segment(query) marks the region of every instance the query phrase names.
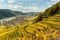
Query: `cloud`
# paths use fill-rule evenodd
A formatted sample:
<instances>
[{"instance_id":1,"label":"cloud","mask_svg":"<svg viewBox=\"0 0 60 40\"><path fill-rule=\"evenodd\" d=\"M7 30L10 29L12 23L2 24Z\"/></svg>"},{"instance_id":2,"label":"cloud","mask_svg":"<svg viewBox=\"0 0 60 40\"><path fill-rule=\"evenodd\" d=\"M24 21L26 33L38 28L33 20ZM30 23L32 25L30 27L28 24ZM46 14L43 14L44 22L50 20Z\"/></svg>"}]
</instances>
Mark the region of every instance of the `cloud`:
<instances>
[{"instance_id":1,"label":"cloud","mask_svg":"<svg viewBox=\"0 0 60 40\"><path fill-rule=\"evenodd\" d=\"M50 2L46 2L46 4L52 4Z\"/></svg>"},{"instance_id":2,"label":"cloud","mask_svg":"<svg viewBox=\"0 0 60 40\"><path fill-rule=\"evenodd\" d=\"M51 7L53 5L48 5L48 7Z\"/></svg>"},{"instance_id":3,"label":"cloud","mask_svg":"<svg viewBox=\"0 0 60 40\"><path fill-rule=\"evenodd\" d=\"M12 3L16 1L17 0L8 0L9 3Z\"/></svg>"},{"instance_id":4,"label":"cloud","mask_svg":"<svg viewBox=\"0 0 60 40\"><path fill-rule=\"evenodd\" d=\"M11 5L0 5L0 9L10 9L16 11L28 12L39 12L44 11L45 8L40 8L37 6L27 6L17 5L13 5L9 4Z\"/></svg>"},{"instance_id":5,"label":"cloud","mask_svg":"<svg viewBox=\"0 0 60 40\"><path fill-rule=\"evenodd\" d=\"M50 0L52 1L59 2L60 0Z\"/></svg>"},{"instance_id":6,"label":"cloud","mask_svg":"<svg viewBox=\"0 0 60 40\"><path fill-rule=\"evenodd\" d=\"M45 4L52 5L58 3L56 2L48 2Z\"/></svg>"},{"instance_id":7,"label":"cloud","mask_svg":"<svg viewBox=\"0 0 60 40\"><path fill-rule=\"evenodd\" d=\"M50 7L60 1L60 0L52 0L50 1L45 3L49 6L47 7Z\"/></svg>"},{"instance_id":8,"label":"cloud","mask_svg":"<svg viewBox=\"0 0 60 40\"><path fill-rule=\"evenodd\" d=\"M37 7L39 6L27 6L29 7L20 6L19 9L20 11L27 12L39 12L45 10L42 8Z\"/></svg>"}]
</instances>

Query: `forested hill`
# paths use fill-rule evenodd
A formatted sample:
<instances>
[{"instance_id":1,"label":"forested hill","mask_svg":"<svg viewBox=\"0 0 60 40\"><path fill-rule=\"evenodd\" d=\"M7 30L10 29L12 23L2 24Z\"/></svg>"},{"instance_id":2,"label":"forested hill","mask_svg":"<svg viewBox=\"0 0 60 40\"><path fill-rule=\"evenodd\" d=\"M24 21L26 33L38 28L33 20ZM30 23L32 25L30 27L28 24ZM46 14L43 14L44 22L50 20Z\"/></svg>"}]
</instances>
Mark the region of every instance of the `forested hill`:
<instances>
[{"instance_id":1,"label":"forested hill","mask_svg":"<svg viewBox=\"0 0 60 40\"><path fill-rule=\"evenodd\" d=\"M12 17L20 16L21 17L28 16L32 16L37 15L38 12L30 12L26 13L28 12L24 13L20 11L15 11L7 9L0 9L0 19L2 19Z\"/></svg>"}]
</instances>

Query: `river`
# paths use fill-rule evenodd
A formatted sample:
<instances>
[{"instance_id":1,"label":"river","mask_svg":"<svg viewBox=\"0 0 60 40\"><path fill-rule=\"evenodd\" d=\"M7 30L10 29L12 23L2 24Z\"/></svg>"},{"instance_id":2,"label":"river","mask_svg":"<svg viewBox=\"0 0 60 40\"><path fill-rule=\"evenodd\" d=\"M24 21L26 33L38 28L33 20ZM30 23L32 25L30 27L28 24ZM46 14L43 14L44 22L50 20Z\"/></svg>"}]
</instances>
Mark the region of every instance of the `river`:
<instances>
[{"instance_id":1,"label":"river","mask_svg":"<svg viewBox=\"0 0 60 40\"><path fill-rule=\"evenodd\" d=\"M9 17L11 18L0 19L0 22L7 21L17 18L15 17Z\"/></svg>"}]
</instances>

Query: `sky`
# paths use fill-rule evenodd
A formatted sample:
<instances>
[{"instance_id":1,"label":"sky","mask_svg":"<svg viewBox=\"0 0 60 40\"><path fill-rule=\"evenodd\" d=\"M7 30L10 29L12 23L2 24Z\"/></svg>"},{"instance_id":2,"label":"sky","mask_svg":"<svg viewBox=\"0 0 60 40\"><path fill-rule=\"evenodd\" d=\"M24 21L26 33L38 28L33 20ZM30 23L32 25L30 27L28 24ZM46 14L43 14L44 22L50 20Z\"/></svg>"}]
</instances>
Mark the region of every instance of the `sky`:
<instances>
[{"instance_id":1,"label":"sky","mask_svg":"<svg viewBox=\"0 0 60 40\"><path fill-rule=\"evenodd\" d=\"M54 4L60 1L60 0L0 0L0 9L8 9L16 11L29 12L39 12L46 11L44 10L50 7Z\"/></svg>"}]
</instances>

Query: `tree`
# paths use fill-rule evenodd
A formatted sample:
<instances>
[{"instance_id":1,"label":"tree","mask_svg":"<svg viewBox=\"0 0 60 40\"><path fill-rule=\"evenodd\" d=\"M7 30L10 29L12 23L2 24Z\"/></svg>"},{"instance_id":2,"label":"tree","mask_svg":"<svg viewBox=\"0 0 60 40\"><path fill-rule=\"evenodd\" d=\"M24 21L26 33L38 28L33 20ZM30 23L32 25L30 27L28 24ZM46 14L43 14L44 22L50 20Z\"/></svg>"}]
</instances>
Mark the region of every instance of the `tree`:
<instances>
[{"instance_id":1,"label":"tree","mask_svg":"<svg viewBox=\"0 0 60 40\"><path fill-rule=\"evenodd\" d=\"M37 22L42 20L42 14L40 14L36 19L35 18L33 23L37 23Z\"/></svg>"}]
</instances>

